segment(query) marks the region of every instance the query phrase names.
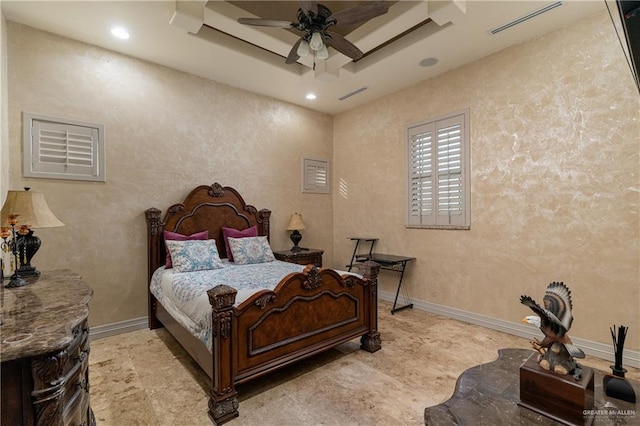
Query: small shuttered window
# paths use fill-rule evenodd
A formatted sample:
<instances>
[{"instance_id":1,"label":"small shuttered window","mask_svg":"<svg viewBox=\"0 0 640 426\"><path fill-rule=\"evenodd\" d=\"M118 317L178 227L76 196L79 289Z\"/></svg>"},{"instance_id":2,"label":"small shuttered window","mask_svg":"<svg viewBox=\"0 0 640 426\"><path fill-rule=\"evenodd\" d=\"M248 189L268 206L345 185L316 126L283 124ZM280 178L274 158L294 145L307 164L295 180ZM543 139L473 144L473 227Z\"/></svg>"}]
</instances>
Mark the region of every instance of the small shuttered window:
<instances>
[{"instance_id":1,"label":"small shuttered window","mask_svg":"<svg viewBox=\"0 0 640 426\"><path fill-rule=\"evenodd\" d=\"M415 124L407 127L408 177L408 209L407 226L412 227L421 227L468 228L470 224L469 197L469 126L468 109L440 119Z\"/></svg>"},{"instance_id":2,"label":"small shuttered window","mask_svg":"<svg viewBox=\"0 0 640 426\"><path fill-rule=\"evenodd\" d=\"M329 165L329 160L321 160L306 158L302 158L302 192L317 193L330 193Z\"/></svg>"},{"instance_id":3,"label":"small shuttered window","mask_svg":"<svg viewBox=\"0 0 640 426\"><path fill-rule=\"evenodd\" d=\"M105 162L104 129L103 125L41 115L23 112L24 126L24 177L33 177L96 181L106 181Z\"/></svg>"}]
</instances>

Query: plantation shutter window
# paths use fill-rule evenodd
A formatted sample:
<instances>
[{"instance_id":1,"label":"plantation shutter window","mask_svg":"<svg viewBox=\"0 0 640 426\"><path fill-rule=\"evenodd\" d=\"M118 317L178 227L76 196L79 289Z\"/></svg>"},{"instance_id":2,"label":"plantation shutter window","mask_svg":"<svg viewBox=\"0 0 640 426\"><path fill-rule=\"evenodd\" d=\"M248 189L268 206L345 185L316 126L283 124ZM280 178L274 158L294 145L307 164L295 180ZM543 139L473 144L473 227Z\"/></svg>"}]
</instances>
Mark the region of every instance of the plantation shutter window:
<instances>
[{"instance_id":1,"label":"plantation shutter window","mask_svg":"<svg viewBox=\"0 0 640 426\"><path fill-rule=\"evenodd\" d=\"M35 177L95 181L105 181L104 132L104 126L97 124L87 123L33 114L24 112L23 116L24 122L24 177Z\"/></svg>"},{"instance_id":2,"label":"plantation shutter window","mask_svg":"<svg viewBox=\"0 0 640 426\"><path fill-rule=\"evenodd\" d=\"M412 125L407 128L408 146L408 208L407 227L466 227L470 226L469 197L468 110L441 119Z\"/></svg>"},{"instance_id":3,"label":"plantation shutter window","mask_svg":"<svg viewBox=\"0 0 640 426\"><path fill-rule=\"evenodd\" d=\"M423 224L427 222L435 224L434 206L434 184L433 180L434 158L432 152L433 126L425 126L416 130L415 134L410 134L410 162L409 166L410 178L410 194L409 217L409 224L418 225Z\"/></svg>"},{"instance_id":4,"label":"plantation shutter window","mask_svg":"<svg viewBox=\"0 0 640 426\"><path fill-rule=\"evenodd\" d=\"M306 158L302 158L302 192L317 193L330 193L329 176L329 160L321 160Z\"/></svg>"}]
</instances>

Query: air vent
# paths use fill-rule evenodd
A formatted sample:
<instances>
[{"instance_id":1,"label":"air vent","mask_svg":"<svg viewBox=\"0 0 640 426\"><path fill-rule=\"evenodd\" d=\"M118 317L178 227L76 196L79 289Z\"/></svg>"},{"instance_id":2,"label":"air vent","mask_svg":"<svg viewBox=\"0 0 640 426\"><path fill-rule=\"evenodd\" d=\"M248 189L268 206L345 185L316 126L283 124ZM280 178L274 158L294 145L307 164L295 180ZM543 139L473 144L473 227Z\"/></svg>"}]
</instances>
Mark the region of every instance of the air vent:
<instances>
[{"instance_id":1,"label":"air vent","mask_svg":"<svg viewBox=\"0 0 640 426\"><path fill-rule=\"evenodd\" d=\"M510 22L497 27L488 31L492 35L496 34L507 29L522 23L530 19L552 10L558 7L563 5L563 1L558 1L535 10L529 13Z\"/></svg>"},{"instance_id":2,"label":"air vent","mask_svg":"<svg viewBox=\"0 0 640 426\"><path fill-rule=\"evenodd\" d=\"M367 90L367 87L362 87L354 91L344 95L338 98L341 101L353 96L366 90Z\"/></svg>"}]
</instances>

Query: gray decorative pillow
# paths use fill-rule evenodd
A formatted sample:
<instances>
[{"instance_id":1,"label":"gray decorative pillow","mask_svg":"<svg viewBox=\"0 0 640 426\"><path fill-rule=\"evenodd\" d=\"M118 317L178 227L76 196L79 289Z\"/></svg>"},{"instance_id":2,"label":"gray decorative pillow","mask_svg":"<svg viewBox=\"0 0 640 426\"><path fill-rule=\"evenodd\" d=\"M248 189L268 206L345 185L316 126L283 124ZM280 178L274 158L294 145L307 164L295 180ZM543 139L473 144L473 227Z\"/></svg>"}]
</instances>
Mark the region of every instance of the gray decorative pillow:
<instances>
[{"instance_id":1,"label":"gray decorative pillow","mask_svg":"<svg viewBox=\"0 0 640 426\"><path fill-rule=\"evenodd\" d=\"M274 256L266 236L260 236L256 237L234 238L228 238L229 244L235 264L251 264L271 262L275 260Z\"/></svg>"},{"instance_id":2,"label":"gray decorative pillow","mask_svg":"<svg viewBox=\"0 0 640 426\"><path fill-rule=\"evenodd\" d=\"M202 270L219 269L224 267L217 250L215 240L211 239L205 240L193 240L181 241L167 240L166 244L170 252L173 266L175 272L188 272Z\"/></svg>"}]
</instances>

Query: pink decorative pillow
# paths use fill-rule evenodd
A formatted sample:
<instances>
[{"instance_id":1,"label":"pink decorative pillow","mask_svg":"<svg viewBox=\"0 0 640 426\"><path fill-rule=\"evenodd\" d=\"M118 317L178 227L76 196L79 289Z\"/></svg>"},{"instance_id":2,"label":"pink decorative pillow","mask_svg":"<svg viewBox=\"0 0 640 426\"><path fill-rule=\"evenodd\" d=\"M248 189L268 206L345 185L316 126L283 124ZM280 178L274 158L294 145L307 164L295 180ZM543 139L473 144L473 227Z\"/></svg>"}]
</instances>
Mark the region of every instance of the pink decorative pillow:
<instances>
[{"instance_id":1,"label":"pink decorative pillow","mask_svg":"<svg viewBox=\"0 0 640 426\"><path fill-rule=\"evenodd\" d=\"M163 233L164 239L165 241L170 240L182 241L193 240L208 240L208 230L203 231L195 233L191 235L185 235L164 230ZM172 263L171 259L170 252L165 243L166 253L166 261L165 268L172 268Z\"/></svg>"},{"instance_id":2,"label":"pink decorative pillow","mask_svg":"<svg viewBox=\"0 0 640 426\"><path fill-rule=\"evenodd\" d=\"M227 257L230 262L233 262L233 258L228 239L229 237L234 238L257 237L258 235L257 227L255 225L247 229L241 230L236 230L238 229L224 227L222 228L225 245L225 249L227 254Z\"/></svg>"}]
</instances>

